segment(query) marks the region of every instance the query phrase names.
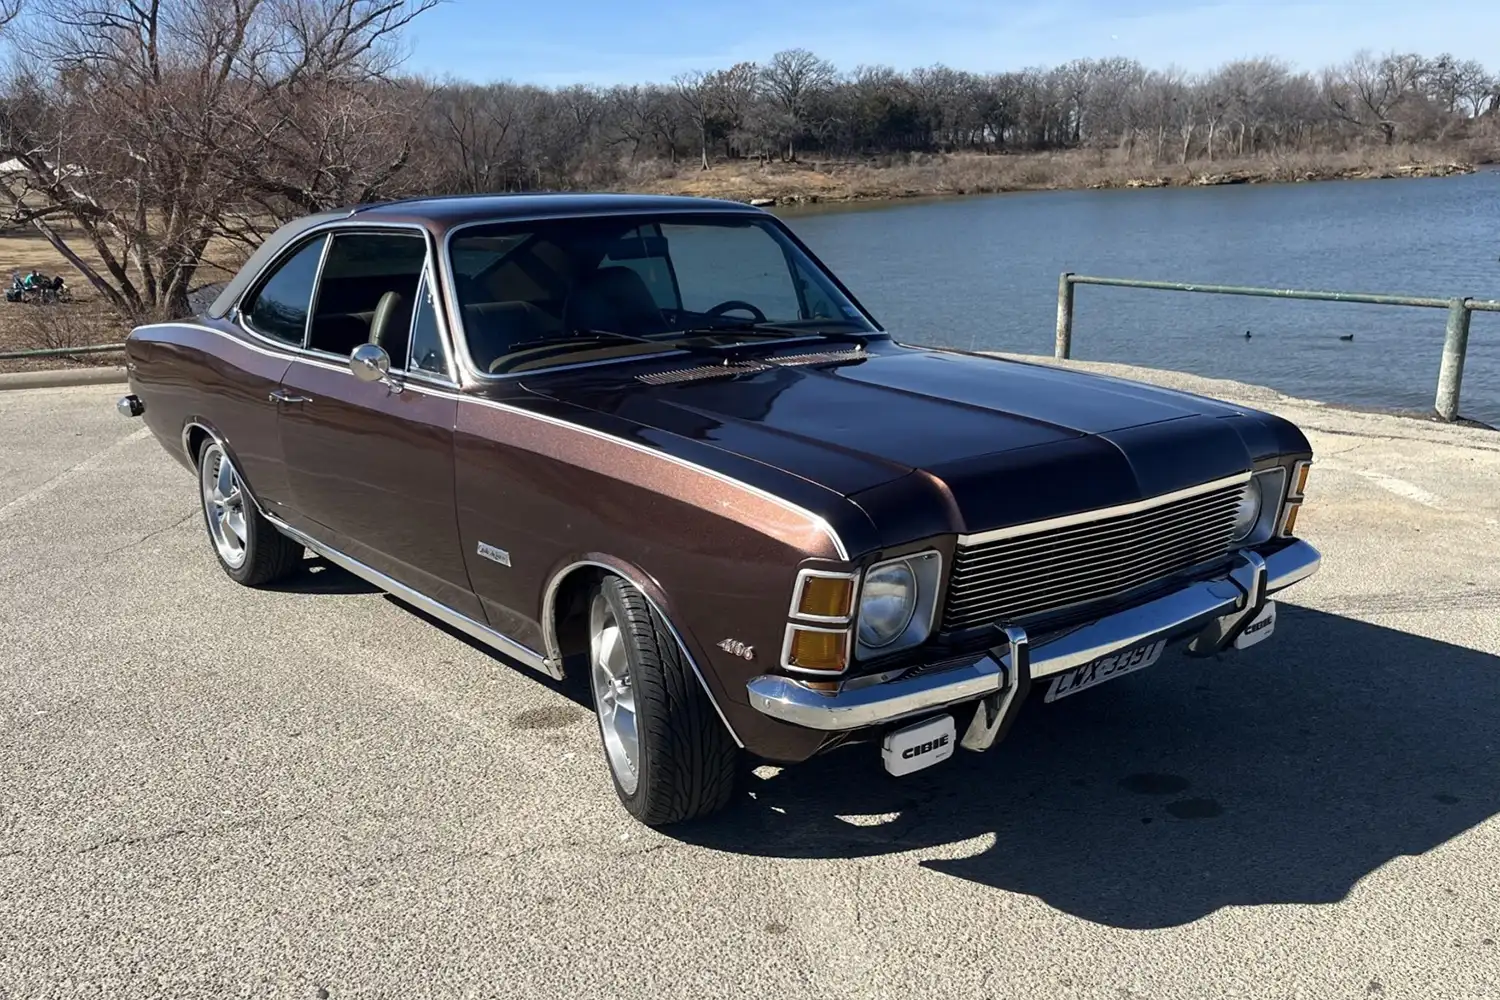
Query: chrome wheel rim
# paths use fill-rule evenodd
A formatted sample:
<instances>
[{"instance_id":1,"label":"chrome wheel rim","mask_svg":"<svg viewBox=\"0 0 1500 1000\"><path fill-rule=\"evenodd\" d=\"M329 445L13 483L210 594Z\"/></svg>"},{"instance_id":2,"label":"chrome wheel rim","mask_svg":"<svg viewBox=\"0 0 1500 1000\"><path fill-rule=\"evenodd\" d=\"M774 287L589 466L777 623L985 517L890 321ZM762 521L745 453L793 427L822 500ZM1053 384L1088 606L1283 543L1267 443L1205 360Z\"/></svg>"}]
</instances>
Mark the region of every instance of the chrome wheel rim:
<instances>
[{"instance_id":1,"label":"chrome wheel rim","mask_svg":"<svg viewBox=\"0 0 1500 1000\"><path fill-rule=\"evenodd\" d=\"M616 780L626 795L633 794L638 784L639 764L639 743L635 696L628 665L626 644L628 640L605 597L600 593L594 597L590 615L590 667L591 685L607 759Z\"/></svg>"},{"instance_id":2,"label":"chrome wheel rim","mask_svg":"<svg viewBox=\"0 0 1500 1000\"><path fill-rule=\"evenodd\" d=\"M219 445L215 444L206 451L200 469L200 476L205 512L212 541L221 560L232 569L238 569L245 562L247 533L245 502L242 484L232 463Z\"/></svg>"}]
</instances>

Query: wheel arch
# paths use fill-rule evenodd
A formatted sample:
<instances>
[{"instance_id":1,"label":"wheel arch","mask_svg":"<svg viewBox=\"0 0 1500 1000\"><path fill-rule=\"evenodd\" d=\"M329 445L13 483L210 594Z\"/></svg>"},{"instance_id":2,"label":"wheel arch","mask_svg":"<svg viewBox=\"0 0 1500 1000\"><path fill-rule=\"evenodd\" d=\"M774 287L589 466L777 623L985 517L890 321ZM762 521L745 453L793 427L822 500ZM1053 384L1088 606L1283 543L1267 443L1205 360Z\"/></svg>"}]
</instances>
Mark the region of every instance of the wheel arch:
<instances>
[{"instance_id":1,"label":"wheel arch","mask_svg":"<svg viewBox=\"0 0 1500 1000\"><path fill-rule=\"evenodd\" d=\"M229 457L240 479L242 487L249 496L257 511L264 517L265 509L259 500L253 485L245 476L243 466L233 448L221 433L207 421L200 417L190 417L184 424L180 435L184 454L187 458L189 467L196 472L198 468L198 457L205 441L211 439L217 443Z\"/></svg>"},{"instance_id":2,"label":"wheel arch","mask_svg":"<svg viewBox=\"0 0 1500 1000\"><path fill-rule=\"evenodd\" d=\"M588 553L563 562L551 575L543 594L541 620L547 663L559 678L566 676L570 664L576 664L579 656L586 656L589 646L587 597L601 578L612 575L619 577L638 590L663 622L678 645L719 718L737 745L743 748L744 744L727 717L704 673L697 657L673 621L669 599L654 578L630 562L603 553Z\"/></svg>"}]
</instances>

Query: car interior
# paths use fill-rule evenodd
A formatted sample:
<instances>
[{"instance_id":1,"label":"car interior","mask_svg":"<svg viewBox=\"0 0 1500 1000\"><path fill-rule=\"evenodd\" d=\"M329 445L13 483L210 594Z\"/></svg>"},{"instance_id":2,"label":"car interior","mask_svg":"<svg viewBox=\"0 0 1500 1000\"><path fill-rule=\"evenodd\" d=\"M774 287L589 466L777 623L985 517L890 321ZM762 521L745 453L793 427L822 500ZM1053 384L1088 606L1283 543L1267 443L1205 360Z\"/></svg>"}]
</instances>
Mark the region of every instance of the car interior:
<instances>
[{"instance_id":1,"label":"car interior","mask_svg":"<svg viewBox=\"0 0 1500 1000\"><path fill-rule=\"evenodd\" d=\"M419 283L426 258L426 242L422 237L399 234L336 234L328 252L314 306L308 344L311 349L347 357L359 344L374 343L387 350L393 369L406 365L411 323Z\"/></svg>"},{"instance_id":2,"label":"car interior","mask_svg":"<svg viewBox=\"0 0 1500 1000\"><path fill-rule=\"evenodd\" d=\"M540 231L518 242L512 237L500 237L488 261L479 254L484 238L464 240L468 260L483 264L474 271L455 276L471 356L479 369L493 373L522 371L551 364L556 355L566 353L574 363L638 354L652 349L631 343L602 343L582 351L569 338L592 339L588 331L605 330L645 339L673 330L669 317L679 301L664 238L642 232L651 228L628 222L615 229Z\"/></svg>"}]
</instances>

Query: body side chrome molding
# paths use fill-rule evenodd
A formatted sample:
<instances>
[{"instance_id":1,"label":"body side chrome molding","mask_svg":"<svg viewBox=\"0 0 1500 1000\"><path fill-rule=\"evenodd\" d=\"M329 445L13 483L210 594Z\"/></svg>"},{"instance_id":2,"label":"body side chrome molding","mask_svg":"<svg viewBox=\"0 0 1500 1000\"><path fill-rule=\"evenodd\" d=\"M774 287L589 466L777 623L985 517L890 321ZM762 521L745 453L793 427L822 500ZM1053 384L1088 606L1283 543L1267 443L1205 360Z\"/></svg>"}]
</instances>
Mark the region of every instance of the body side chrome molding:
<instances>
[{"instance_id":1,"label":"body side chrome molding","mask_svg":"<svg viewBox=\"0 0 1500 1000\"><path fill-rule=\"evenodd\" d=\"M958 536L957 542L960 548L1010 538L1024 536L1058 528L1073 526L1144 511L1249 481L1253 474L1248 471L1165 494L1111 507L1098 509L971 534Z\"/></svg>"},{"instance_id":2,"label":"body side chrome molding","mask_svg":"<svg viewBox=\"0 0 1500 1000\"><path fill-rule=\"evenodd\" d=\"M745 744L734 729L710 687L703 672L674 624L644 587L617 566L593 560L581 560L568 564L556 572L546 586L542 606L542 624L547 653L547 673L561 680L563 674L560 645L556 630L556 595L563 581L575 571L589 567L598 568L623 578L637 590L666 625L721 721L738 747L744 748Z\"/></svg>"},{"instance_id":3,"label":"body side chrome molding","mask_svg":"<svg viewBox=\"0 0 1500 1000\"><path fill-rule=\"evenodd\" d=\"M408 386L417 391L471 403L526 417L556 426L570 429L664 460L738 488L804 518L828 538L840 560L849 561L849 554L841 538L825 518L790 501L719 471L657 449L569 421L502 403L498 401L463 393L420 386Z\"/></svg>"},{"instance_id":4,"label":"body side chrome molding","mask_svg":"<svg viewBox=\"0 0 1500 1000\"><path fill-rule=\"evenodd\" d=\"M673 463L736 487L804 518L828 538L840 560L849 561L849 555L841 537L823 517L788 500L698 463L575 423L466 393L448 385L416 384L409 378L404 387L410 390L491 408L578 431ZM256 352L294 362L301 362L334 371L348 372L347 366L337 365L298 349L275 349L263 348L229 332L199 323L182 322L150 324L136 329L177 327L194 329L220 336Z\"/></svg>"},{"instance_id":5,"label":"body side chrome molding","mask_svg":"<svg viewBox=\"0 0 1500 1000\"><path fill-rule=\"evenodd\" d=\"M269 521L283 534L329 561L386 592L396 596L475 639L535 670L555 677L543 656L530 648L442 604L347 555L310 537L276 518L270 516Z\"/></svg>"}]
</instances>

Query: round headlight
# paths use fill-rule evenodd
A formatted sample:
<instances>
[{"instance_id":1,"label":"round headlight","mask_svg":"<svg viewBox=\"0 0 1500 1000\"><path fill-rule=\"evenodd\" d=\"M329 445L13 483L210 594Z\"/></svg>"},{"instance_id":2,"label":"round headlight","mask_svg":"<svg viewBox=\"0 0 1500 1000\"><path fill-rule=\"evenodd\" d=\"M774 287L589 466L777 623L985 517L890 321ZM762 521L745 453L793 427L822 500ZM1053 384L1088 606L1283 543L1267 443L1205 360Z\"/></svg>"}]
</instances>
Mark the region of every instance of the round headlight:
<instances>
[{"instance_id":1,"label":"round headlight","mask_svg":"<svg viewBox=\"0 0 1500 1000\"><path fill-rule=\"evenodd\" d=\"M1232 541L1238 542L1249 536L1259 521L1263 501L1261 479L1257 476L1249 481L1236 509L1232 537Z\"/></svg>"},{"instance_id":2,"label":"round headlight","mask_svg":"<svg viewBox=\"0 0 1500 1000\"><path fill-rule=\"evenodd\" d=\"M905 632L913 617L917 601L915 578L909 565L902 560L877 567L867 574L862 589L858 629L858 642L867 647L877 648L890 644Z\"/></svg>"}]
</instances>

